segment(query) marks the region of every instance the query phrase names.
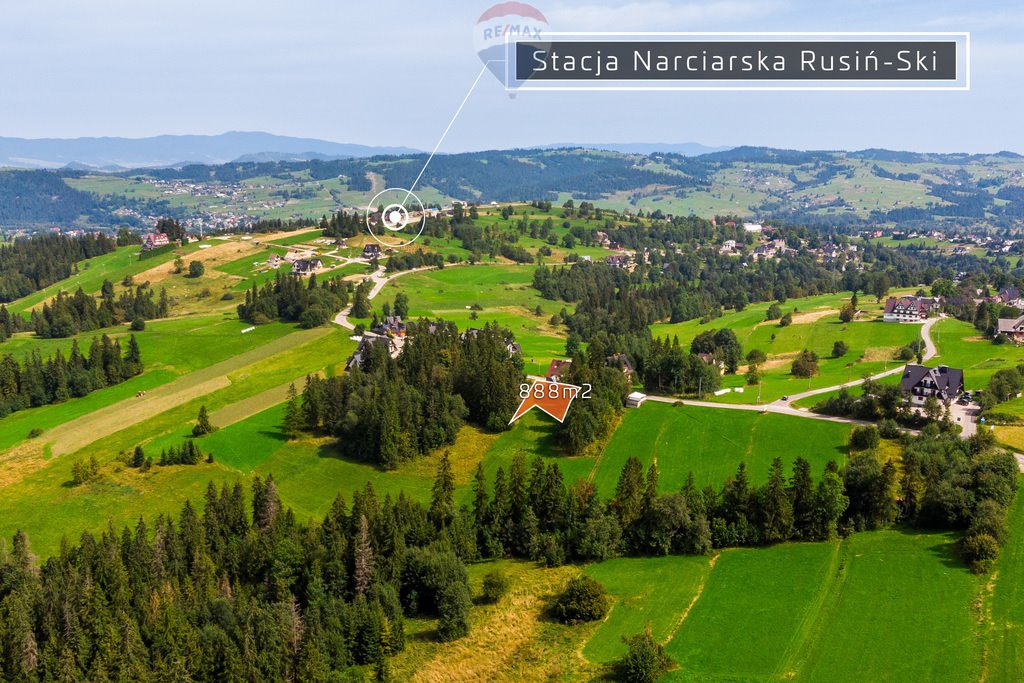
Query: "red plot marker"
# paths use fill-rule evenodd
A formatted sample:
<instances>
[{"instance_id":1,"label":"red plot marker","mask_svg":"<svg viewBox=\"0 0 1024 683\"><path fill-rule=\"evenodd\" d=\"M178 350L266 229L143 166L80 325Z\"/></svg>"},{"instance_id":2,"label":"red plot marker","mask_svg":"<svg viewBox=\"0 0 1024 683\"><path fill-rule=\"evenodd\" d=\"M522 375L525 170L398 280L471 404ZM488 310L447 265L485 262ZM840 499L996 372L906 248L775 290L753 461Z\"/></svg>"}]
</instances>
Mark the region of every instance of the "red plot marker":
<instances>
[{"instance_id":1,"label":"red plot marker","mask_svg":"<svg viewBox=\"0 0 1024 683\"><path fill-rule=\"evenodd\" d=\"M523 400L510 420L510 424L532 409L536 407L557 420L563 422L570 406L581 390L580 386L544 380L537 380L530 386L523 385L520 394Z\"/></svg>"}]
</instances>

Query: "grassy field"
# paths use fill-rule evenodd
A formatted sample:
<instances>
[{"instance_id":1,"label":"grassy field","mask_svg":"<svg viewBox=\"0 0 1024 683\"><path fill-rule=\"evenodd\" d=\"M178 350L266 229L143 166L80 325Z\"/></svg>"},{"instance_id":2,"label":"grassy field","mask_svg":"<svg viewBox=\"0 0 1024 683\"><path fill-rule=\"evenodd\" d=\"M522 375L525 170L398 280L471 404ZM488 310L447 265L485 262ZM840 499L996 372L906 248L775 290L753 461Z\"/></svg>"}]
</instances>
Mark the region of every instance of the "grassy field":
<instances>
[{"instance_id":1,"label":"grassy field","mask_svg":"<svg viewBox=\"0 0 1024 683\"><path fill-rule=\"evenodd\" d=\"M789 544L765 550L727 550L719 556L708 578L703 592L666 649L680 666L681 680L700 680L713 677L722 679L751 680L785 677L787 659L798 652L806 633L801 633L820 605L819 594L828 584L838 553L837 544ZM677 604L676 612L684 610L688 603Z\"/></svg>"},{"instance_id":2,"label":"grassy field","mask_svg":"<svg viewBox=\"0 0 1024 683\"><path fill-rule=\"evenodd\" d=\"M696 320L673 324L657 324L650 326L654 337L678 337L681 344L688 347L693 338L704 331L728 328L735 332L746 353L755 348L765 352L769 358L762 368L764 375L761 386L746 386L742 368L737 375L723 377L722 386L728 388L744 388L743 392L726 394L713 400L736 403L756 403L759 391L762 402L770 402L784 395L838 384L894 367L896 352L920 336L920 327L916 325L886 324L880 321L881 305L862 296L858 308L865 312L857 321L845 325L838 318L839 308L848 301L848 295L825 295L789 301L781 308L793 313L793 324L781 328L776 321L764 321L768 303L751 306L739 313L732 313L702 325ZM795 377L790 373L790 366L797 353L808 348L820 355L819 374L809 380ZM850 350L841 358L830 357L835 341L844 341Z\"/></svg>"},{"instance_id":3,"label":"grassy field","mask_svg":"<svg viewBox=\"0 0 1024 683\"><path fill-rule=\"evenodd\" d=\"M460 329L496 322L510 329L522 347L527 372L533 374L544 372L552 358L564 358L564 326L551 326L550 317L561 309L562 304L543 299L531 286L534 268L530 266L487 266L458 267L412 274L398 278L387 285L372 303L378 312L384 301L392 301L398 292L404 292L409 298L411 319L425 317L434 318L441 317L456 323ZM479 305L482 310L472 311L470 306ZM534 313L538 305L542 311L541 316ZM471 319L475 312L477 319Z\"/></svg>"},{"instance_id":4,"label":"grassy field","mask_svg":"<svg viewBox=\"0 0 1024 683\"><path fill-rule=\"evenodd\" d=\"M919 534L897 531L863 532L833 543L786 544L765 549L727 549L712 559L679 557L611 560L586 569L605 584L615 601L610 615L593 634L584 634L583 655L595 663L605 663L622 655L621 636L639 632L647 622L677 664L666 681L978 681L981 645L976 626L976 597L980 582L954 558L951 534ZM1020 667L1020 639L1013 629L1016 585L1005 596L996 591L1000 627L990 634L991 647L1011 648L1010 667ZM1017 668L1005 670L989 666L989 681L1020 680ZM1005 565L1021 559L1008 555Z\"/></svg>"},{"instance_id":5,"label":"grassy field","mask_svg":"<svg viewBox=\"0 0 1024 683\"><path fill-rule=\"evenodd\" d=\"M13 313L25 313L54 297L60 290L75 292L80 286L86 293L94 293L100 290L104 280L109 279L118 286L126 274L135 275L148 269L160 262L173 260L175 254L170 252L158 260L138 260L140 247L136 245L117 249L113 252L78 263L78 273L36 292L8 304L8 309Z\"/></svg>"},{"instance_id":6,"label":"grassy field","mask_svg":"<svg viewBox=\"0 0 1024 683\"><path fill-rule=\"evenodd\" d=\"M83 530L100 528L109 519L117 526L130 523L143 511L148 516L177 510L187 497L198 502L208 480L221 481L237 477L239 471L217 462L190 467L156 468L145 474L120 466L125 454L139 444L154 450L150 443L175 443L184 437L201 404L206 406L217 415L217 411L323 368L333 372L355 346L340 329L325 329L317 338L302 344L286 344L284 349L242 367L224 370L211 386L202 385L202 392L143 420L103 436L78 452L51 458L39 443L28 456L21 457L21 447L12 452L13 462L5 471L3 494L0 498L0 536L9 536L17 526L28 531L38 552L44 556L56 550L63 534L73 538ZM71 466L77 458L95 456L102 465L100 480L83 486L69 487ZM265 429L254 417L257 426L235 442L239 450L249 450L245 443ZM310 503L297 499L293 503L301 513L307 510ZM294 486L299 493L310 489L308 478ZM289 459L301 448L282 452ZM89 420L74 428L89 430ZM230 453L224 454L228 462L232 462Z\"/></svg>"},{"instance_id":7,"label":"grassy field","mask_svg":"<svg viewBox=\"0 0 1024 683\"><path fill-rule=\"evenodd\" d=\"M1012 344L996 345L989 339L984 338L971 324L950 318L939 321L933 328L932 337L940 354L932 362L939 362L964 370L966 388L971 390L985 387L990 377L998 370L1016 366L1024 361L1024 347L1018 347ZM1002 405L999 410L1004 411Z\"/></svg>"},{"instance_id":8,"label":"grassy field","mask_svg":"<svg viewBox=\"0 0 1024 683\"><path fill-rule=\"evenodd\" d=\"M596 472L595 482L603 495L612 496L625 461L631 456L639 458L646 468L653 459L658 460L659 488L665 492L679 490L691 471L698 486L709 484L719 488L726 478L734 474L740 461L746 462L750 481L761 482L767 479L771 459L782 457L788 472L797 456L802 456L810 461L815 478L820 476L828 460L845 461L849 427L843 424L752 411L707 408L647 402L641 408L627 411L620 426L605 449Z\"/></svg>"},{"instance_id":9,"label":"grassy field","mask_svg":"<svg viewBox=\"0 0 1024 683\"><path fill-rule=\"evenodd\" d=\"M247 334L240 334L247 324L222 316L197 316L149 322L145 331L136 334L145 367L144 373L121 384L97 391L87 396L62 403L17 412L0 421L0 450L14 446L33 428L47 430L131 397L138 391L151 391L184 376L241 356L261 348L267 355L286 348L292 342L277 342L297 330L294 326L278 323L261 326ZM32 348L38 348L45 357L59 349L67 355L74 339L37 339L26 334L8 340L0 349L19 358ZM93 336L106 333L123 341L130 334L126 326L78 335L79 346L86 352ZM181 338L186 335L204 349L204 353L195 353L195 346L181 344ZM198 382L210 379L208 372L194 378Z\"/></svg>"},{"instance_id":10,"label":"grassy field","mask_svg":"<svg viewBox=\"0 0 1024 683\"><path fill-rule=\"evenodd\" d=\"M983 671L987 681L1024 681L1024 497L1018 494L1015 506L1011 511L1008 525L1010 532L1009 539L998 560L995 572L983 591L984 600L981 621L983 640Z\"/></svg>"},{"instance_id":11,"label":"grassy field","mask_svg":"<svg viewBox=\"0 0 1024 683\"><path fill-rule=\"evenodd\" d=\"M685 610L700 593L711 568L709 558L701 556L669 556L649 558L619 558L596 564L587 569L586 573L608 587L613 603L610 613L584 647L583 654L593 662L608 663L620 659L627 650L621 636L639 633L649 624L656 641L667 642L675 636Z\"/></svg>"}]
</instances>

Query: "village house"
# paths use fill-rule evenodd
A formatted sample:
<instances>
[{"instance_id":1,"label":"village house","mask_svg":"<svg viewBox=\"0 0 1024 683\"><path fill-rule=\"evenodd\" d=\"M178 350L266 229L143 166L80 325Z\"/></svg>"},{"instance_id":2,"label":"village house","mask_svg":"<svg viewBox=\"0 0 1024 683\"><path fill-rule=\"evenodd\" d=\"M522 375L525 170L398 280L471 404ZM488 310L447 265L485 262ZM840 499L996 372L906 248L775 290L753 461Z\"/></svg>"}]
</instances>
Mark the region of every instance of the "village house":
<instances>
[{"instance_id":1,"label":"village house","mask_svg":"<svg viewBox=\"0 0 1024 683\"><path fill-rule=\"evenodd\" d=\"M370 333L363 335L355 352L347 359L345 368L347 372L357 366L362 367L373 345L384 345L391 358L397 358L401 351L404 345L404 337L398 337L382 336Z\"/></svg>"},{"instance_id":2,"label":"village house","mask_svg":"<svg viewBox=\"0 0 1024 683\"><path fill-rule=\"evenodd\" d=\"M621 368L622 371L628 382L632 383L635 375L635 367L625 353L615 353L606 357L606 362L609 367Z\"/></svg>"},{"instance_id":3,"label":"village house","mask_svg":"<svg viewBox=\"0 0 1024 683\"><path fill-rule=\"evenodd\" d=\"M941 303L938 299L913 296L904 296L902 297L890 297L886 303L883 314L883 322L919 322L925 320L932 314L938 312L941 307Z\"/></svg>"},{"instance_id":4,"label":"village house","mask_svg":"<svg viewBox=\"0 0 1024 683\"><path fill-rule=\"evenodd\" d=\"M159 233L151 233L144 235L142 243L142 251L147 251L169 245L169 239L166 234L157 232Z\"/></svg>"},{"instance_id":5,"label":"village house","mask_svg":"<svg viewBox=\"0 0 1024 683\"><path fill-rule=\"evenodd\" d=\"M1020 309L1024 309L1024 300L1019 289L1015 287L1007 287L999 290L998 294L994 297L992 297L992 301L1016 308Z\"/></svg>"},{"instance_id":6,"label":"village house","mask_svg":"<svg viewBox=\"0 0 1024 683\"><path fill-rule=\"evenodd\" d=\"M629 262L629 257L624 254L614 254L606 257L605 262L610 266L616 268L624 269L628 268Z\"/></svg>"},{"instance_id":7,"label":"village house","mask_svg":"<svg viewBox=\"0 0 1024 683\"><path fill-rule=\"evenodd\" d=\"M730 240L732 239L723 241L718 253L725 254L734 254L737 248L737 244L736 240Z\"/></svg>"},{"instance_id":8,"label":"village house","mask_svg":"<svg viewBox=\"0 0 1024 683\"><path fill-rule=\"evenodd\" d=\"M292 265L292 273L295 275L304 276L308 276L323 268L323 262L318 258L312 259L299 259L294 261Z\"/></svg>"},{"instance_id":9,"label":"village house","mask_svg":"<svg viewBox=\"0 0 1024 683\"><path fill-rule=\"evenodd\" d=\"M276 269L279 268L282 262L282 258L276 254L272 254L268 259L266 263L267 266L272 269Z\"/></svg>"},{"instance_id":10,"label":"village house","mask_svg":"<svg viewBox=\"0 0 1024 683\"><path fill-rule=\"evenodd\" d=\"M959 397L964 392L964 375L962 369L957 369L942 365L932 368L922 365L910 364L905 367L900 383L900 389L912 404L923 404L927 398L934 397L948 404Z\"/></svg>"},{"instance_id":11,"label":"village house","mask_svg":"<svg viewBox=\"0 0 1024 683\"><path fill-rule=\"evenodd\" d=\"M597 231L595 234L595 241L599 246L607 248L610 246L611 242L607 233L603 231Z\"/></svg>"},{"instance_id":12,"label":"village house","mask_svg":"<svg viewBox=\"0 0 1024 683\"><path fill-rule=\"evenodd\" d=\"M560 381L563 374L567 372L572 363L572 360L567 360L553 359L550 363L544 377L549 381L556 382Z\"/></svg>"},{"instance_id":13,"label":"village house","mask_svg":"<svg viewBox=\"0 0 1024 683\"><path fill-rule=\"evenodd\" d=\"M511 358L517 355L522 355L522 346L511 337L505 337L505 348ZM472 327L468 328L460 334L460 339L464 341L466 339L471 336L475 338L479 335L482 330L478 328Z\"/></svg>"},{"instance_id":14,"label":"village house","mask_svg":"<svg viewBox=\"0 0 1024 683\"><path fill-rule=\"evenodd\" d=\"M362 253L362 257L369 260L380 257L382 255L382 251L380 245L373 243L369 243L364 246Z\"/></svg>"},{"instance_id":15,"label":"village house","mask_svg":"<svg viewBox=\"0 0 1024 683\"><path fill-rule=\"evenodd\" d=\"M1024 315L1014 319L998 319L997 334L1003 334L1009 337L1011 341L1017 344L1024 343Z\"/></svg>"},{"instance_id":16,"label":"village house","mask_svg":"<svg viewBox=\"0 0 1024 683\"><path fill-rule=\"evenodd\" d=\"M373 333L380 335L403 337L406 335L407 327L400 316L387 316L371 329Z\"/></svg>"}]
</instances>

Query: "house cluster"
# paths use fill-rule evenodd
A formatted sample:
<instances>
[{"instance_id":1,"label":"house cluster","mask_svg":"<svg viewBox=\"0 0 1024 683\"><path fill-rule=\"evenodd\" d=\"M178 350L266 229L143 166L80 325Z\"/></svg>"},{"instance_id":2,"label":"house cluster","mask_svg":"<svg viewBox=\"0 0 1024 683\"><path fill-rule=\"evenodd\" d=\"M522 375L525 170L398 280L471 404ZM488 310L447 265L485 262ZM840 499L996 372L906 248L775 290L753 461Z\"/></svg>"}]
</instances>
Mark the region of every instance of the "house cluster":
<instances>
[{"instance_id":1,"label":"house cluster","mask_svg":"<svg viewBox=\"0 0 1024 683\"><path fill-rule=\"evenodd\" d=\"M606 366L621 369L628 382L632 385L635 375L635 367L625 353L615 353L606 357ZM545 379L552 382L560 382L571 366L572 360L552 359L545 374Z\"/></svg>"},{"instance_id":2,"label":"house cluster","mask_svg":"<svg viewBox=\"0 0 1024 683\"><path fill-rule=\"evenodd\" d=\"M612 254L606 257L605 260L606 264L612 267L622 269L629 269L630 265L630 259L629 254Z\"/></svg>"},{"instance_id":3,"label":"house cluster","mask_svg":"<svg viewBox=\"0 0 1024 683\"><path fill-rule=\"evenodd\" d=\"M883 322L892 322L907 323L920 322L939 312L941 308L941 299L937 298L913 296L889 297L886 302L883 314Z\"/></svg>"},{"instance_id":4,"label":"house cluster","mask_svg":"<svg viewBox=\"0 0 1024 683\"><path fill-rule=\"evenodd\" d=\"M356 351L347 359L345 369L350 370L356 366L362 366L364 361L373 345L385 345L388 353L392 358L398 358L407 340L408 326L400 316L387 316L373 325L371 329L363 334ZM512 338L506 338L505 343L506 350L511 357L522 354L522 347ZM479 328L468 328L459 335L462 340L479 335L481 331ZM435 334L437 326L429 323L425 328L428 333Z\"/></svg>"}]
</instances>

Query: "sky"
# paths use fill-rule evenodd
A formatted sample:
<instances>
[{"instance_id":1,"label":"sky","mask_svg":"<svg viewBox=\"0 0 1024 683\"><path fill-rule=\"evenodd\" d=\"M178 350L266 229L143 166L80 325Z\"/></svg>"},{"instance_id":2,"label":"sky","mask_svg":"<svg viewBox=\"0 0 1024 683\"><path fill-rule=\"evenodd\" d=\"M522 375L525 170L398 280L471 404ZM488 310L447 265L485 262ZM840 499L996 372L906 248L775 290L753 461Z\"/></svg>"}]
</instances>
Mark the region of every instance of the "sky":
<instances>
[{"instance_id":1,"label":"sky","mask_svg":"<svg viewBox=\"0 0 1024 683\"><path fill-rule=\"evenodd\" d=\"M0 13L0 137L148 136L162 134L214 134L232 130L254 130L342 142L433 149L482 67L473 47L473 25L492 2L420 0L89 0L3 0ZM558 143L696 142L712 146L758 145L802 149L860 149L869 147L944 152L1024 151L1024 38L1024 10L1016 0L980 2L861 0L715 0L708 2L585 0L534 0L554 31L971 31L972 85L971 92L804 92L522 93L512 100L489 74L479 82L442 144L440 152L507 148Z\"/></svg>"}]
</instances>

